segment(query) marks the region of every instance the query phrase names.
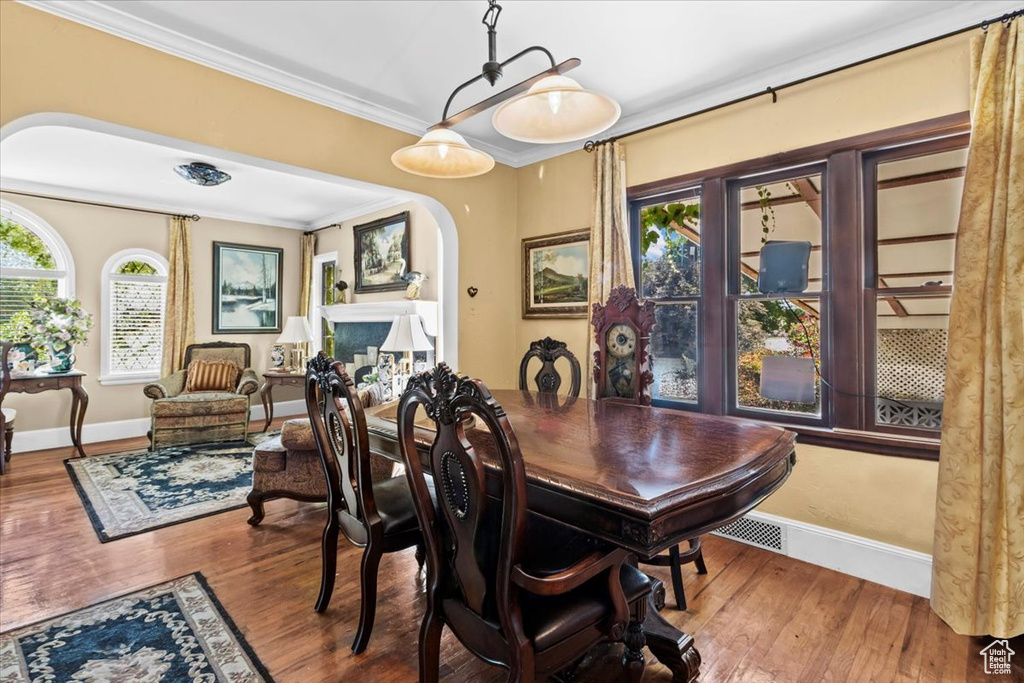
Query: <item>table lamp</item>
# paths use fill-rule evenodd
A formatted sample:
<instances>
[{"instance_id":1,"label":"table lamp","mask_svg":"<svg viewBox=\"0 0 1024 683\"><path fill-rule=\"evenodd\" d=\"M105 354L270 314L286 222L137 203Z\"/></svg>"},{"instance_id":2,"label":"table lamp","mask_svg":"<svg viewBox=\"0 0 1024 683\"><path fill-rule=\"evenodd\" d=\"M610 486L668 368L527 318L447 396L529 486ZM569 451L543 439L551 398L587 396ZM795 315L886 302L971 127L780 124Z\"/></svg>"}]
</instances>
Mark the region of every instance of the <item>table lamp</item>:
<instances>
[{"instance_id":1,"label":"table lamp","mask_svg":"<svg viewBox=\"0 0 1024 683\"><path fill-rule=\"evenodd\" d=\"M401 388L402 377L411 375L413 366L412 353L418 351L433 351L433 346L423 329L420 316L415 314L406 314L395 317L388 335L379 350L389 352L403 352L405 355L395 372L394 377Z\"/></svg>"},{"instance_id":2,"label":"table lamp","mask_svg":"<svg viewBox=\"0 0 1024 683\"><path fill-rule=\"evenodd\" d=\"M293 344L290 357L291 363L286 370L290 372L295 372L303 370L304 362L304 353L299 346L313 341L313 333L307 319L301 316L290 316L287 321L281 334L276 343Z\"/></svg>"}]
</instances>

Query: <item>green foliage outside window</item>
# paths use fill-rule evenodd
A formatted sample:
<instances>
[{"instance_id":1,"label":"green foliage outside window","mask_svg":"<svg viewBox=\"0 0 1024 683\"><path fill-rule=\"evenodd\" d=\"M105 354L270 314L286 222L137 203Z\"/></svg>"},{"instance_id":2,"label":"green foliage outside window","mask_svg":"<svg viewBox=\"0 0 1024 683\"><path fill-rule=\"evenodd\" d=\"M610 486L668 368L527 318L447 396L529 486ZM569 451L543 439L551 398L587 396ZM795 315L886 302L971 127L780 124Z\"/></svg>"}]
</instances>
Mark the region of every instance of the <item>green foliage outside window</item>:
<instances>
[{"instance_id":1,"label":"green foliage outside window","mask_svg":"<svg viewBox=\"0 0 1024 683\"><path fill-rule=\"evenodd\" d=\"M0 260L6 267L46 270L54 270L57 266L53 257L45 243L34 233L18 223L5 218L0 218Z\"/></svg>"},{"instance_id":2,"label":"green foliage outside window","mask_svg":"<svg viewBox=\"0 0 1024 683\"><path fill-rule=\"evenodd\" d=\"M142 275L158 275L157 270L150 264L144 261L138 260L134 260L122 264L117 270L117 274Z\"/></svg>"}]
</instances>

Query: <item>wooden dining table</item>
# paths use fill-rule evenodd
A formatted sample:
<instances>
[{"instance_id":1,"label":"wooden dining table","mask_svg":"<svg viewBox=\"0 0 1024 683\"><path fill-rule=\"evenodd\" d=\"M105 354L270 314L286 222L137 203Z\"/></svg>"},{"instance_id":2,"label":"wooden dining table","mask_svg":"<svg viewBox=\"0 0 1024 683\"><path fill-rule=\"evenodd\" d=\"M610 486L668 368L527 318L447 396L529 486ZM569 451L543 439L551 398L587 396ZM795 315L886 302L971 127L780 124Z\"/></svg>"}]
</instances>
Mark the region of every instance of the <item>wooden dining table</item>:
<instances>
[{"instance_id":1,"label":"wooden dining table","mask_svg":"<svg viewBox=\"0 0 1024 683\"><path fill-rule=\"evenodd\" d=\"M529 511L570 526L649 559L679 543L727 524L755 507L784 483L795 464L795 433L746 420L634 405L615 401L566 398L525 391L497 390L490 392L505 411L516 435L526 468ZM689 683L698 677L701 658L692 637L677 630L657 613L664 605L664 587L657 580L644 626L646 643L656 658L673 671L673 681ZM401 462L397 438L396 401L366 410L371 452ZM469 425L465 435L490 466L497 469L490 435ZM433 424L422 411L418 416L416 438L425 467L429 467L428 450L433 437ZM498 495L500 479L495 477L487 482L492 493Z\"/></svg>"}]
</instances>

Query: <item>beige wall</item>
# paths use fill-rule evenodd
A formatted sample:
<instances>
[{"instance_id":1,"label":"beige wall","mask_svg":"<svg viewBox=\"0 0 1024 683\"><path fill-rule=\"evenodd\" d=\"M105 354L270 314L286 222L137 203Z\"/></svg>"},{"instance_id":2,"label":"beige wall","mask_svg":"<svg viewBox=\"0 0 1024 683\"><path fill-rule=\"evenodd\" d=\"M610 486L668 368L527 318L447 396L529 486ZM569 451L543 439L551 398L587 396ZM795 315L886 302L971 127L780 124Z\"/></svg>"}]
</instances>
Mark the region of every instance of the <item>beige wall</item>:
<instances>
[{"instance_id":1,"label":"beige wall","mask_svg":"<svg viewBox=\"0 0 1024 683\"><path fill-rule=\"evenodd\" d=\"M343 222L340 227L322 231L318 236L316 254L338 252L339 278L349 283L348 303L402 300L405 295L404 290L399 291L355 294L354 241L353 227L409 210L410 252L410 264L408 269L424 273L428 278L421 286L421 300L438 301L438 257L439 235L437 222L427 208L415 202L408 202L403 204Z\"/></svg>"},{"instance_id":2,"label":"beige wall","mask_svg":"<svg viewBox=\"0 0 1024 683\"><path fill-rule=\"evenodd\" d=\"M91 397L86 419L89 424L148 417L151 401L142 394L143 385L103 386L99 384L102 347L102 271L107 259L121 250L135 248L147 249L168 257L168 218L163 216L33 198L3 192L3 199L26 208L50 224L63 238L72 254L75 268L75 296L95 318L88 345L76 347L76 367L88 374L83 385ZM298 315L300 231L206 218L192 225L192 249L197 341L228 341L249 343L252 349L254 368L261 372L269 363L270 349L278 334L238 335L212 335L213 241L221 241L284 248L282 293L283 315ZM19 410L17 431L66 427L71 393L64 391L31 396L10 394L4 403ZM275 388L274 402L302 398L297 389Z\"/></svg>"},{"instance_id":3,"label":"beige wall","mask_svg":"<svg viewBox=\"0 0 1024 683\"><path fill-rule=\"evenodd\" d=\"M0 2L0 124L41 111L73 113L322 171L419 192L439 199L454 216L459 236L460 368L498 387L514 387L518 361L529 341L548 334L567 340L572 350L584 360L588 333L586 320L521 321L520 238L590 226L591 157L580 151L517 170L501 166L481 178L458 181L434 181L403 174L389 163L391 151L412 141L409 136L9 2ZM783 91L775 105L766 97L653 131L627 140L628 183L635 184L965 110L968 90L967 34ZM800 447L797 471L785 488L762 506L763 510L923 551L931 550L936 464L818 448ZM471 285L480 289L473 300L464 293Z\"/></svg>"},{"instance_id":4,"label":"beige wall","mask_svg":"<svg viewBox=\"0 0 1024 683\"><path fill-rule=\"evenodd\" d=\"M443 204L454 217L459 239L459 338L473 342L461 344L459 366L465 372L485 378L495 386L513 386L515 369L506 360L515 354L514 284L518 279L515 172L502 164L483 177L451 181L430 180L401 172L390 163L392 151L415 141L415 137L103 33L12 2L0 2L0 125L41 111L76 114L302 167L429 195ZM471 284L481 290L473 300L464 293Z\"/></svg>"},{"instance_id":5,"label":"beige wall","mask_svg":"<svg viewBox=\"0 0 1024 683\"><path fill-rule=\"evenodd\" d=\"M625 139L628 185L635 185L967 110L968 106L968 35L963 35L782 91L775 105L768 96ZM865 454L800 445L798 466L788 484L759 508L764 511L925 552L931 552L937 463ZM582 150L518 169L518 237L523 238L591 225L592 157ZM586 362L589 328L586 320L518 320L515 347L521 354L531 341L549 334L565 341L582 362Z\"/></svg>"}]
</instances>

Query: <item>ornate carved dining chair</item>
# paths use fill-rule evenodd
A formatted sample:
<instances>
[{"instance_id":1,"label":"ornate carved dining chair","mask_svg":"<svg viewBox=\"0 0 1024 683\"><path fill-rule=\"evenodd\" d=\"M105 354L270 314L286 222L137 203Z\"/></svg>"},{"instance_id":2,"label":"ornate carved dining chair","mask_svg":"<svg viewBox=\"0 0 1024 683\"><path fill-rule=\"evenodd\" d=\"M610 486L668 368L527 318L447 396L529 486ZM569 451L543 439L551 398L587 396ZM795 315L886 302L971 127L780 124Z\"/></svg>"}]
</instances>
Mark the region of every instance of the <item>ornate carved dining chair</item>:
<instances>
[{"instance_id":1,"label":"ornate carved dining chair","mask_svg":"<svg viewBox=\"0 0 1024 683\"><path fill-rule=\"evenodd\" d=\"M1 342L0 347L0 475L5 473L7 464L10 460L12 451L12 441L17 413L15 409L2 407L3 401L10 388L11 374L8 365L8 355L12 344L8 342Z\"/></svg>"},{"instance_id":2,"label":"ornate carved dining chair","mask_svg":"<svg viewBox=\"0 0 1024 683\"><path fill-rule=\"evenodd\" d=\"M519 390L528 390L528 367L531 359L536 358L541 362L541 366L534 378L538 392L557 394L562 383L562 379L555 366L555 362L560 358L566 359L570 368L570 386L567 394L572 397L578 397L580 392L581 378L581 367L577 358L568 350L565 342L555 340L549 337L532 342L521 362L519 372Z\"/></svg>"},{"instance_id":3,"label":"ornate carved dining chair","mask_svg":"<svg viewBox=\"0 0 1024 683\"><path fill-rule=\"evenodd\" d=\"M642 623L651 586L648 577L627 562L629 555L626 550L602 548L596 541L555 523L539 529L540 518L528 516L525 468L516 437L504 413L481 382L457 376L442 363L435 370L412 377L398 407L399 443L427 548L427 607L419 635L420 682L438 681L440 638L445 624L475 656L510 669L509 681L528 682L565 670L595 645L607 641L625 641L624 663L633 681L641 680L644 664ZM431 497L414 431L418 406L423 406L437 428L428 455L437 491ZM468 441L462 423L472 417L475 421L473 446Z\"/></svg>"},{"instance_id":4,"label":"ornate carved dining chair","mask_svg":"<svg viewBox=\"0 0 1024 683\"><path fill-rule=\"evenodd\" d=\"M404 477L394 477L376 482L372 481L369 440L364 411L353 382L345 372L343 363L336 362L321 352L307 364L305 399L315 442L327 479L328 518L322 540L322 577L320 591L315 606L317 613L326 611L332 595L336 576L338 535L340 530L352 544L364 548L361 564L361 604L358 629L351 649L357 654L366 649L374 624L378 568L382 554L417 546L417 563L423 564L422 540L408 483Z\"/></svg>"},{"instance_id":5,"label":"ornate carved dining chair","mask_svg":"<svg viewBox=\"0 0 1024 683\"><path fill-rule=\"evenodd\" d=\"M607 303L594 303L592 309L592 324L596 349L594 356L594 384L599 399L634 402L648 407L652 400L651 392L654 376L651 370L650 337L656 321L654 301L639 301L634 289L621 285L612 290ZM671 575L674 595L678 609L686 610L686 601L681 572L681 565L693 562L699 574L707 574L700 538L689 539L689 550L681 552L678 545L671 547L668 554L640 561L644 564L669 567Z\"/></svg>"}]
</instances>

